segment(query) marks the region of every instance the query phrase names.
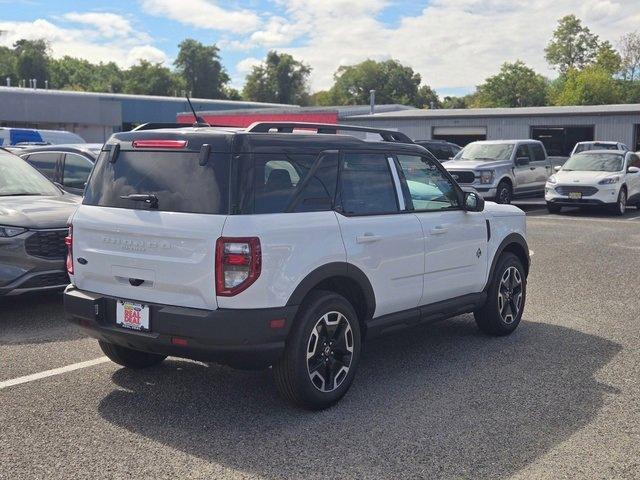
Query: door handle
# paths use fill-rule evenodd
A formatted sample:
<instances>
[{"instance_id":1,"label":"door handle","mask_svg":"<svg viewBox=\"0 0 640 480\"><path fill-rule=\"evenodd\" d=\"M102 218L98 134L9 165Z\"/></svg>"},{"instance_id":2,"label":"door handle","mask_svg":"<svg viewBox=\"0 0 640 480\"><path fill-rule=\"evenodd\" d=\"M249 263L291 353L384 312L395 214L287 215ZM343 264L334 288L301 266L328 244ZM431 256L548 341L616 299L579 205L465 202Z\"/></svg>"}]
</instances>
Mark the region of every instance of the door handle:
<instances>
[{"instance_id":1,"label":"door handle","mask_svg":"<svg viewBox=\"0 0 640 480\"><path fill-rule=\"evenodd\" d=\"M443 226L436 226L430 230L430 234L433 235L437 235L444 234L448 232L448 228L447 228Z\"/></svg>"},{"instance_id":2,"label":"door handle","mask_svg":"<svg viewBox=\"0 0 640 480\"><path fill-rule=\"evenodd\" d=\"M370 243L375 242L381 239L381 236L372 234L367 232L362 235L358 236L356 236L356 243L362 244L365 243Z\"/></svg>"}]
</instances>

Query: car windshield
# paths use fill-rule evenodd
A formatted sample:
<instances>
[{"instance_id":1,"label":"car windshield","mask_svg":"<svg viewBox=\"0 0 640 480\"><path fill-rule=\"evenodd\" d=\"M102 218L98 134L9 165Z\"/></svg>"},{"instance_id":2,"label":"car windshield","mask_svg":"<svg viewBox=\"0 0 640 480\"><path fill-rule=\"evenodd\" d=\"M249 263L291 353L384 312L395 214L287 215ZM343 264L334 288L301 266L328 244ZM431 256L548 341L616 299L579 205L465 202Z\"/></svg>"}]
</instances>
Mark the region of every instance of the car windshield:
<instances>
[{"instance_id":1,"label":"car windshield","mask_svg":"<svg viewBox=\"0 0 640 480\"><path fill-rule=\"evenodd\" d=\"M511 143L506 143L502 144L498 143L471 143L465 147L456 155L455 160L460 161L496 161L509 160L515 145Z\"/></svg>"},{"instance_id":2,"label":"car windshield","mask_svg":"<svg viewBox=\"0 0 640 480\"><path fill-rule=\"evenodd\" d=\"M584 151L597 150L617 150L617 145L609 143L587 143L583 144L579 144L576 146L574 154L576 154Z\"/></svg>"},{"instance_id":3,"label":"car windshield","mask_svg":"<svg viewBox=\"0 0 640 480\"><path fill-rule=\"evenodd\" d=\"M614 172L622 170L623 166L623 155L612 153L581 153L579 154L575 154L566 161L562 168L563 171L591 171Z\"/></svg>"},{"instance_id":4,"label":"car windshield","mask_svg":"<svg viewBox=\"0 0 640 480\"><path fill-rule=\"evenodd\" d=\"M60 191L48 180L35 169L20 158L11 154L0 151L0 197L9 196L32 195L55 196L60 195Z\"/></svg>"}]
</instances>

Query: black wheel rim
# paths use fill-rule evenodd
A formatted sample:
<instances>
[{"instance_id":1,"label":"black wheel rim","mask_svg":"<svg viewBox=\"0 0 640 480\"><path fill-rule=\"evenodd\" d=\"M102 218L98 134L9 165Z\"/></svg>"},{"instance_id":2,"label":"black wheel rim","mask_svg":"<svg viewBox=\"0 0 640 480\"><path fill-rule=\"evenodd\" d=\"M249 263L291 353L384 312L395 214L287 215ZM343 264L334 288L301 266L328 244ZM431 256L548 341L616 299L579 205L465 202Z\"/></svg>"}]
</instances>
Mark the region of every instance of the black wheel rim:
<instances>
[{"instance_id":1,"label":"black wheel rim","mask_svg":"<svg viewBox=\"0 0 640 480\"><path fill-rule=\"evenodd\" d=\"M506 204L510 202L510 193L509 188L505 187L503 187L500 191L499 195L499 199L500 203L505 204Z\"/></svg>"},{"instance_id":2,"label":"black wheel rim","mask_svg":"<svg viewBox=\"0 0 640 480\"><path fill-rule=\"evenodd\" d=\"M522 307L523 290L522 277L519 270L515 267L511 266L505 270L500 280L498 291L498 307L501 319L507 325L511 324L517 319Z\"/></svg>"},{"instance_id":3,"label":"black wheel rim","mask_svg":"<svg viewBox=\"0 0 640 480\"><path fill-rule=\"evenodd\" d=\"M354 348L353 332L348 318L340 312L332 311L323 315L317 322L311 331L307 345L307 369L310 381L321 392L330 392L336 390L344 381L348 374L352 363Z\"/></svg>"}]
</instances>

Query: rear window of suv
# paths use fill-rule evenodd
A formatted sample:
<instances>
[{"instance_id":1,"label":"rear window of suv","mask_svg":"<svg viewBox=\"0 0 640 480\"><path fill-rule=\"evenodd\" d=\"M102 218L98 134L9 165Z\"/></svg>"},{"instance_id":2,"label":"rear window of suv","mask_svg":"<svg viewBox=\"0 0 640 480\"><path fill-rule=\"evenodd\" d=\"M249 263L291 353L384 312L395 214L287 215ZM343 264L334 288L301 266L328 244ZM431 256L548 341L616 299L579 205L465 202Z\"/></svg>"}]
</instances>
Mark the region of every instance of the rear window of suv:
<instances>
[{"instance_id":1,"label":"rear window of suv","mask_svg":"<svg viewBox=\"0 0 640 480\"><path fill-rule=\"evenodd\" d=\"M148 203L120 198L132 194L151 194L157 196L157 211L210 214L228 214L229 154L212 153L206 166L199 165L199 152L120 151L115 163L109 163L106 152L101 152L85 192L83 204L107 207L147 210L151 208Z\"/></svg>"}]
</instances>

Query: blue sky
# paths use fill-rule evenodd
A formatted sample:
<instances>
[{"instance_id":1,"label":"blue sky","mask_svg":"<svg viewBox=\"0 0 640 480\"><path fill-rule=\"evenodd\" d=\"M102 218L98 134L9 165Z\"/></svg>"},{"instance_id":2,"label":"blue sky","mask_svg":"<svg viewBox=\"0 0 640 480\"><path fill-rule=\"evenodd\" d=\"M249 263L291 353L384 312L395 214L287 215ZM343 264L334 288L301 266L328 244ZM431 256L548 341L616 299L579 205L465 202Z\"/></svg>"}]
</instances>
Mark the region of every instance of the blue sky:
<instances>
[{"instance_id":1,"label":"blue sky","mask_svg":"<svg viewBox=\"0 0 640 480\"><path fill-rule=\"evenodd\" d=\"M272 49L288 52L312 66L311 90L329 88L334 71L341 65L352 64L368 58L379 60L395 58L419 71L424 82L436 88L441 95L466 93L498 70L502 62L521 59L544 75L553 76L545 62L543 50L559 17L571 13L578 15L592 30L615 45L619 36L640 26L640 11L635 0L440 0L418 1L394 0L128 0L99 1L45 0L0 0L0 44L10 45L19 38L44 38L49 41L53 56L74 55L96 62L112 60L125 67L142 58L171 65L181 39L190 37L220 46L223 63L231 75L235 88L241 87L246 73Z\"/></svg>"}]
</instances>

